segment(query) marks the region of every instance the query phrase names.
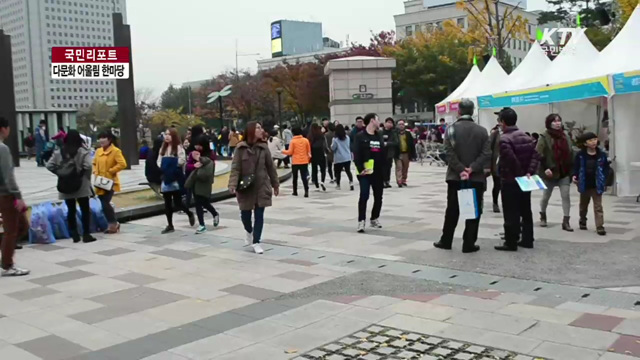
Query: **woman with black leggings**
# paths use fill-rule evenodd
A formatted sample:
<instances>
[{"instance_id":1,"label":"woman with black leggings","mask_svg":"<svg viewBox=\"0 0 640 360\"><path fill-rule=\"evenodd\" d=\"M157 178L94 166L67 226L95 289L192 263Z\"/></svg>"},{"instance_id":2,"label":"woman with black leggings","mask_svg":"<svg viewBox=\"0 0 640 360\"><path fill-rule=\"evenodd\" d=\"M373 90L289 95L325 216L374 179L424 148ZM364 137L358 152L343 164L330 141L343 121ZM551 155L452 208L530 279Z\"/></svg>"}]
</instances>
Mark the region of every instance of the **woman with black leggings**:
<instances>
[{"instance_id":1,"label":"woman with black leggings","mask_svg":"<svg viewBox=\"0 0 640 360\"><path fill-rule=\"evenodd\" d=\"M162 179L161 190L165 205L165 213L168 225L161 233L166 234L174 231L173 220L173 212L177 210L181 210L185 212L189 218L190 225L194 227L195 221L194 214L182 204L182 195L184 191L184 173L183 168L186 162L186 158L185 151L181 144L180 137L175 128L169 128L164 135L164 141L158 157L157 164L162 172Z\"/></svg>"},{"instance_id":2,"label":"woman with black leggings","mask_svg":"<svg viewBox=\"0 0 640 360\"><path fill-rule=\"evenodd\" d=\"M335 127L335 134L331 146L334 156L334 170L336 182L336 189L340 191L341 173L344 170L349 180L350 190L354 191L353 178L350 168L351 168L351 162L350 139L346 134L345 128L340 124Z\"/></svg>"},{"instance_id":3,"label":"woman with black leggings","mask_svg":"<svg viewBox=\"0 0 640 360\"><path fill-rule=\"evenodd\" d=\"M311 147L311 152L312 156L311 160L312 168L312 180L317 190L322 187L322 191L326 191L325 183L327 163L326 155L329 151L326 139L322 133L322 129L319 125L314 123L311 127L308 137ZM318 169L321 177L321 182L319 182L318 175Z\"/></svg>"},{"instance_id":4,"label":"woman with black leggings","mask_svg":"<svg viewBox=\"0 0 640 360\"><path fill-rule=\"evenodd\" d=\"M81 240L77 225L77 217L76 201L79 205L81 210L82 231L82 240L85 244L96 240L90 233L90 226L91 212L89 204L89 197L94 195L91 184L92 164L91 154L86 148L83 140L77 130L70 130L64 138L62 147L59 151L55 151L53 155L46 165L47 169L60 177L58 183L59 198L65 201L68 211L67 221L72 239L74 243L79 243ZM69 186L70 183L65 176L69 176L70 173L82 179L74 186ZM75 172L68 170L72 163L75 167ZM67 184L60 184L66 180Z\"/></svg>"}]
</instances>

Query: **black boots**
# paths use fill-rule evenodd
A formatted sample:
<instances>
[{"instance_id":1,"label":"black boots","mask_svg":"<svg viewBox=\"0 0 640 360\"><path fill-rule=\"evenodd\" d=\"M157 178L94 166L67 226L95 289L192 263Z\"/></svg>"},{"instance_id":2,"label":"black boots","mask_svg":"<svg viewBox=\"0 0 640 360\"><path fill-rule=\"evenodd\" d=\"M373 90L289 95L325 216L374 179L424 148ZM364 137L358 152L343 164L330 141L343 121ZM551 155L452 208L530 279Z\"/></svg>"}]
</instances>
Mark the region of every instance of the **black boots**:
<instances>
[{"instance_id":1,"label":"black boots","mask_svg":"<svg viewBox=\"0 0 640 360\"><path fill-rule=\"evenodd\" d=\"M572 227L571 229L570 222L570 217L566 216L563 218L562 229L563 230L568 232L572 232L574 231Z\"/></svg>"},{"instance_id":2,"label":"black boots","mask_svg":"<svg viewBox=\"0 0 640 360\"><path fill-rule=\"evenodd\" d=\"M542 212L540 212L540 226L543 227L548 227L547 220L547 218L546 213Z\"/></svg>"}]
</instances>

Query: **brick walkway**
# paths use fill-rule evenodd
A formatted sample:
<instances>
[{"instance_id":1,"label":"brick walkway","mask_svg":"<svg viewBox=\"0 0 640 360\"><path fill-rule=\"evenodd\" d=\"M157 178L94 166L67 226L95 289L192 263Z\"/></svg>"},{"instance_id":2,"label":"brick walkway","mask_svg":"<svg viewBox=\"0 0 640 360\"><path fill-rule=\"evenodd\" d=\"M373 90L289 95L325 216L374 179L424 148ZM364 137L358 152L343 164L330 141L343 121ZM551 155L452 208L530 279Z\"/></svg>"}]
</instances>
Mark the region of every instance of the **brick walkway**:
<instances>
[{"instance_id":1,"label":"brick walkway","mask_svg":"<svg viewBox=\"0 0 640 360\"><path fill-rule=\"evenodd\" d=\"M257 256L242 246L243 232L233 200L215 205L222 215L221 227L196 236L184 216L176 215L177 232L167 237L159 234L165 220L160 216L122 225L122 233L90 244L75 244L65 240L52 245L31 246L16 253L17 264L32 269L31 277L0 279L0 359L178 359L445 359L487 359L630 360L640 358L640 303L637 254L639 245L638 207L626 199L606 198L605 209L610 236L603 238L589 232L563 233L555 220L549 229L536 229L536 249L509 254L494 252L501 221L499 215L487 214L482 219L479 254L461 255L459 239L451 252L434 250L430 242L437 240L442 221L444 190L442 169L413 166L409 188L386 191L382 218L384 229L360 235L354 232L356 191L313 193L310 199L289 197L290 183L266 214L264 255ZM559 200L556 195L549 213L557 220Z\"/></svg>"}]
</instances>

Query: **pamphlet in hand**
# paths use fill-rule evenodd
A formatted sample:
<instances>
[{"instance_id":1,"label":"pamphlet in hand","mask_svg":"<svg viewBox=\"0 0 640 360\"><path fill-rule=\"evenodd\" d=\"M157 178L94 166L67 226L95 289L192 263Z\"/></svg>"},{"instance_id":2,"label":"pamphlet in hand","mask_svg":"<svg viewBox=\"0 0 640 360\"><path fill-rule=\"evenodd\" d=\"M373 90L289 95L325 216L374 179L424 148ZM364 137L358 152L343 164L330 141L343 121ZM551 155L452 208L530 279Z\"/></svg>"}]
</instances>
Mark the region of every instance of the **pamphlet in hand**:
<instances>
[{"instance_id":1,"label":"pamphlet in hand","mask_svg":"<svg viewBox=\"0 0 640 360\"><path fill-rule=\"evenodd\" d=\"M523 192L530 192L536 190L546 190L547 187L542 179L537 175L532 175L530 178L525 176L523 177L516 177L516 181Z\"/></svg>"}]
</instances>

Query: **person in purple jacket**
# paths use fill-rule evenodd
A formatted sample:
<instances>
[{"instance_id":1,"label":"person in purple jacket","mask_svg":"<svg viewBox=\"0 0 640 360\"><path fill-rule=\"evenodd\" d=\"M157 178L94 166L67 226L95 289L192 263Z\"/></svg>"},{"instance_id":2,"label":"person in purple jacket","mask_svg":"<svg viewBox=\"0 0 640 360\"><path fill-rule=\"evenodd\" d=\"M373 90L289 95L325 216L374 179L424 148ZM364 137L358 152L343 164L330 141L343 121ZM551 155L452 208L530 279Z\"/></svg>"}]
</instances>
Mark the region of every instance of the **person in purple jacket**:
<instances>
[{"instance_id":1,"label":"person in purple jacket","mask_svg":"<svg viewBox=\"0 0 640 360\"><path fill-rule=\"evenodd\" d=\"M499 121L503 131L500 141L500 156L498 162L498 170L502 185L502 195L505 235L504 244L494 248L500 251L517 251L519 246L525 248L533 248L534 237L533 222L533 216L531 208L531 193L522 191L516 181L516 177L530 176L536 173L540 162L540 157L535 147L534 140L516 126L517 120L517 114L512 108L503 108L499 114ZM518 242L521 234L523 238Z\"/></svg>"}]
</instances>

